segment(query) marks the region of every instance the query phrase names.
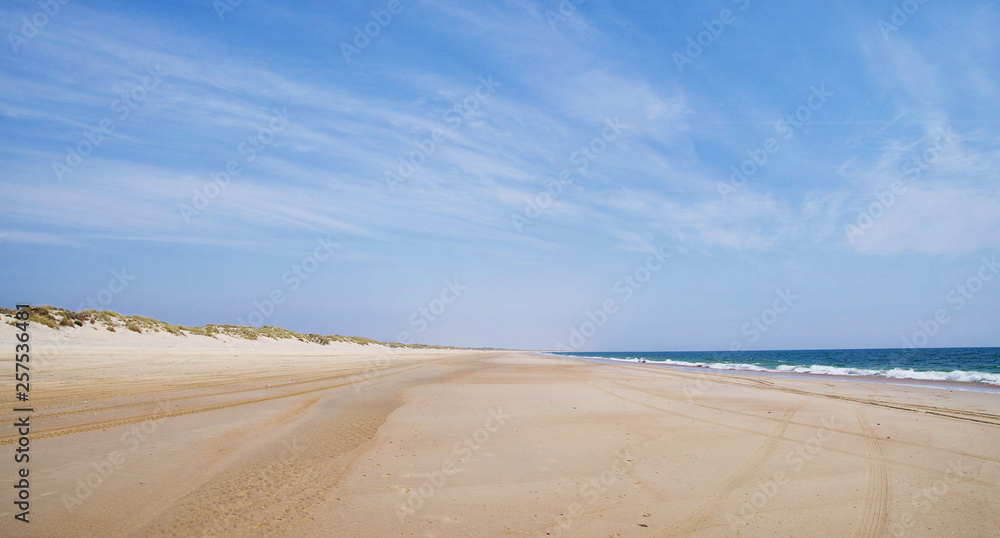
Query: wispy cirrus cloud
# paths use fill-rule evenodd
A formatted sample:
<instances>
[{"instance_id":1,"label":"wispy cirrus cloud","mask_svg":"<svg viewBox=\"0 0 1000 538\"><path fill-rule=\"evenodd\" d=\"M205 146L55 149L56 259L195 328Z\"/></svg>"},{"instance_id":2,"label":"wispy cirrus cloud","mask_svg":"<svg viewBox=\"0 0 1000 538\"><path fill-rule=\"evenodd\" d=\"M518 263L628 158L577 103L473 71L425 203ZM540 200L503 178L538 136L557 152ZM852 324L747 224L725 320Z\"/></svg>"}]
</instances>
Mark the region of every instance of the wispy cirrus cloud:
<instances>
[{"instance_id":1,"label":"wispy cirrus cloud","mask_svg":"<svg viewBox=\"0 0 1000 538\"><path fill-rule=\"evenodd\" d=\"M464 270L508 290L518 301L496 307L508 313L528 309L526 297L550 297L539 316L573 316L552 305L619 271L629 257L666 244L686 254L678 266L696 289L710 289L713 263L751 263L792 279L775 260L798 256L816 283L851 272L867 263L910 263L923 276L997 245L998 125L997 7L981 1L943 9L929 5L887 42L876 29L880 10L864 4L749 9L688 68L678 74L669 57L715 10L696 5L622 5L600 2L579 3L570 17L553 24L546 14L559 4L526 0L473 4L444 0L412 1L352 63L343 62L339 47L377 6L355 5L336 10L303 4L248 3L221 22L209 7L72 4L29 46L0 62L0 146L3 248L39 256L70 245L75 252L130 253L147 262L190 243L229 253L279 255L327 233L336 235L359 274L390 274L376 260L419 284ZM114 132L59 184L51 166L105 118L114 119ZM158 65L165 80L123 120L111 105ZM844 232L896 181L906 188L858 237ZM955 138L917 178L907 164L933 145L941 129L953 130ZM833 96L791 130L778 128L822 85ZM610 122L622 126L622 134L581 167L580 155ZM756 170L736 192L723 198L716 187L749 159ZM288 125L250 153L246 144L271 122L276 110L287 111ZM391 190L385 179L417 150L419 163L405 181ZM397 304L375 277L358 287L378 304ZM529 208L565 170L571 177L545 207ZM189 220L178 209L214 188L219 191ZM233 161L241 168L222 189L209 183ZM511 217L537 210L530 225L518 231ZM483 78L497 83L487 100L475 96ZM521 327L537 346L551 343L532 327ZM163 261L162 279L171 280L173 262ZM25 7L13 6L6 20L17 20ZM267 280L260 268L241 278ZM834 275L829 259L847 259ZM437 129L448 134L427 149ZM333 283L316 293L340 293ZM756 284L733 275L749 290Z\"/></svg>"}]
</instances>

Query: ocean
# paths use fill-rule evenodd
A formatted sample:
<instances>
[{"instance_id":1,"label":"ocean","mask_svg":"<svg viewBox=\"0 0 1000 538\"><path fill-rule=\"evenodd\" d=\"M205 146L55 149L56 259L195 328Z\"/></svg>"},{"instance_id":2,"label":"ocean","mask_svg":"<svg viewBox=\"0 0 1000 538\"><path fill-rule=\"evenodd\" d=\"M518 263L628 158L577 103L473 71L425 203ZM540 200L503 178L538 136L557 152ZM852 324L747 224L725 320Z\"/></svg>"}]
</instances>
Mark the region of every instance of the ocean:
<instances>
[{"instance_id":1,"label":"ocean","mask_svg":"<svg viewBox=\"0 0 1000 538\"><path fill-rule=\"evenodd\" d=\"M1000 348L918 348L908 349L802 350L687 352L553 352L554 355L636 362L641 360L685 367L707 367L716 369L767 372L785 372L854 376L868 376L935 381L955 381L981 383L1000 386Z\"/></svg>"}]
</instances>

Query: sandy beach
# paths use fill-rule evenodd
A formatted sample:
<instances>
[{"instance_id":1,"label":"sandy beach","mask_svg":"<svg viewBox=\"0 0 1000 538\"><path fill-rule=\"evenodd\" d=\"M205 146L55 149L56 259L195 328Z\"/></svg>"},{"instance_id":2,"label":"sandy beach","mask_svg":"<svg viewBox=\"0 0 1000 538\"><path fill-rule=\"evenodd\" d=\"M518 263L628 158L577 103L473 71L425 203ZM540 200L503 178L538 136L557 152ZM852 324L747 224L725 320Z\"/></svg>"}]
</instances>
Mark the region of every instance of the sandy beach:
<instances>
[{"instance_id":1,"label":"sandy beach","mask_svg":"<svg viewBox=\"0 0 1000 538\"><path fill-rule=\"evenodd\" d=\"M775 377L684 371L648 365L608 365L529 353L398 349L341 343L327 345L281 340L243 341L239 339L38 327L33 336L36 347L30 440L31 524L14 522L11 508L15 435L12 390L4 391L1 444L5 490L0 533L9 536L751 536L991 536L1000 526L1000 397L998 393L809 377ZM12 346L13 327L0 326L3 345ZM5 354L1 368L12 372L14 363Z\"/></svg>"}]
</instances>

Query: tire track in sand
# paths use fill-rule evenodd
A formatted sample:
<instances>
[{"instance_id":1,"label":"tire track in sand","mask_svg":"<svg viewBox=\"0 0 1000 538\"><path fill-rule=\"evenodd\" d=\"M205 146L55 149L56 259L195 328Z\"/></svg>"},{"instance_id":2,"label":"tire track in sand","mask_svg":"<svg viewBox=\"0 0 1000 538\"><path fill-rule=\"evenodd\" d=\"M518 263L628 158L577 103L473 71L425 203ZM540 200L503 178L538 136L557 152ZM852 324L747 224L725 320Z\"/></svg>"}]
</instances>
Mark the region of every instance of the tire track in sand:
<instances>
[{"instance_id":1,"label":"tire track in sand","mask_svg":"<svg viewBox=\"0 0 1000 538\"><path fill-rule=\"evenodd\" d=\"M75 425L71 426L38 431L32 433L32 438L37 439L79 433L99 429L103 429L136 423L218 410L237 406L257 403L308 394L363 382L369 380L405 372L451 359L446 358L426 362L407 368L346 382L271 396L267 396L173 411L169 411ZM19 435L0 437L0 446L16 443Z\"/></svg>"},{"instance_id":2,"label":"tire track in sand","mask_svg":"<svg viewBox=\"0 0 1000 538\"><path fill-rule=\"evenodd\" d=\"M669 529L668 535L684 534L696 530L697 526L712 516L718 513L718 505L750 477L755 470L774 452L779 442L782 438L792 418L805 403L801 403L787 409L779 422L759 447L735 470L722 482L717 486L714 494L693 512L679 521Z\"/></svg>"},{"instance_id":3,"label":"tire track in sand","mask_svg":"<svg viewBox=\"0 0 1000 538\"><path fill-rule=\"evenodd\" d=\"M886 462L883 450L877 439L875 431L865 417L863 409L859 408L856 413L858 422L863 434L868 452L868 462L867 485L864 500L864 506L858 528L853 535L856 538L866 538L882 536L887 519L888 481Z\"/></svg>"},{"instance_id":4,"label":"tire track in sand","mask_svg":"<svg viewBox=\"0 0 1000 538\"><path fill-rule=\"evenodd\" d=\"M245 393L271 391L282 388L300 386L338 379L348 379L360 376L370 379L375 377L374 372L385 372L414 365L409 363L400 365L364 370L350 369L331 375L324 375L306 379L285 382L281 377L262 376L258 378L240 377L226 381L216 381L208 380L181 386L157 387L141 387L141 390L120 390L123 395L140 395L176 392L180 390L192 392L221 387L227 390L133 402L94 407L47 412L37 410L31 417L37 419L77 414L97 415L105 411L170 403L199 398L203 399ZM265 386L229 389L242 383L271 381ZM285 374L286 377L305 377L300 374Z\"/></svg>"}]
</instances>

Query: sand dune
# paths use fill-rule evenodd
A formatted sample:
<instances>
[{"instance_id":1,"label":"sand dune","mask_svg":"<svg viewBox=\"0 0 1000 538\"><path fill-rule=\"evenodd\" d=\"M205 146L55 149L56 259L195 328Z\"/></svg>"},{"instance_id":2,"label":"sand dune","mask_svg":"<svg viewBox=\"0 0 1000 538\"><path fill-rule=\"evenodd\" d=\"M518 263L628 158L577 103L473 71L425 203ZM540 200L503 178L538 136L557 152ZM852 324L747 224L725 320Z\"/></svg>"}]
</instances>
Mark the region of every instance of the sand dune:
<instances>
[{"instance_id":1,"label":"sand dune","mask_svg":"<svg viewBox=\"0 0 1000 538\"><path fill-rule=\"evenodd\" d=\"M39 327L33 336L38 354L33 386L31 524L14 522L9 501L4 503L0 533L13 536L205 535L374 536L887 536L996 535L1000 521L1000 394L854 381L749 376L673 370L651 365L606 365L525 353L394 349L338 343L325 346L293 341L221 339ZM9 426L0 431L0 450L12 451L16 438ZM13 423L11 391L4 391L3 424ZM3 457L3 480L13 480L14 463ZM0 327L2 345L12 346L12 327ZM14 370L6 354L0 369Z\"/></svg>"}]
</instances>

